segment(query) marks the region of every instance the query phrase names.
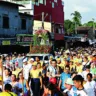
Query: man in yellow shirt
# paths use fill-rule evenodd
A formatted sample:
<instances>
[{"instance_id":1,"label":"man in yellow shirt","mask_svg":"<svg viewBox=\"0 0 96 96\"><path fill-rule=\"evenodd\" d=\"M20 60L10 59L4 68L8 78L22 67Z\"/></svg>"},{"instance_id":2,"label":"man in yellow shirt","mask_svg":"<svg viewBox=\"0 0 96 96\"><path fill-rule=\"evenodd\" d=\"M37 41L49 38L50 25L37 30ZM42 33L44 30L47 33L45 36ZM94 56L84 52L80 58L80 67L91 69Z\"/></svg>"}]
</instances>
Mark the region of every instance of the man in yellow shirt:
<instances>
[{"instance_id":1,"label":"man in yellow shirt","mask_svg":"<svg viewBox=\"0 0 96 96\"><path fill-rule=\"evenodd\" d=\"M64 64L62 63L60 58L58 58L56 59L57 63L57 67L58 66L63 69L64 69Z\"/></svg>"},{"instance_id":2,"label":"man in yellow shirt","mask_svg":"<svg viewBox=\"0 0 96 96\"><path fill-rule=\"evenodd\" d=\"M2 92L1 91L0 96L18 96L16 94L11 91L12 90L12 86L10 84L6 84L4 90L4 92Z\"/></svg>"},{"instance_id":3,"label":"man in yellow shirt","mask_svg":"<svg viewBox=\"0 0 96 96\"><path fill-rule=\"evenodd\" d=\"M76 69L77 73L82 73L83 71L83 69L82 62L76 62Z\"/></svg>"},{"instance_id":4,"label":"man in yellow shirt","mask_svg":"<svg viewBox=\"0 0 96 96\"><path fill-rule=\"evenodd\" d=\"M41 63L41 67L43 65L43 61L40 60L39 57L35 57L35 62L33 63L37 63L35 64L40 63Z\"/></svg>"},{"instance_id":5,"label":"man in yellow shirt","mask_svg":"<svg viewBox=\"0 0 96 96\"><path fill-rule=\"evenodd\" d=\"M33 93L33 96L40 96L40 86L42 89L42 80L40 71L38 71L37 67L38 66L33 64L33 66L31 70L30 71L31 84L31 88Z\"/></svg>"}]
</instances>

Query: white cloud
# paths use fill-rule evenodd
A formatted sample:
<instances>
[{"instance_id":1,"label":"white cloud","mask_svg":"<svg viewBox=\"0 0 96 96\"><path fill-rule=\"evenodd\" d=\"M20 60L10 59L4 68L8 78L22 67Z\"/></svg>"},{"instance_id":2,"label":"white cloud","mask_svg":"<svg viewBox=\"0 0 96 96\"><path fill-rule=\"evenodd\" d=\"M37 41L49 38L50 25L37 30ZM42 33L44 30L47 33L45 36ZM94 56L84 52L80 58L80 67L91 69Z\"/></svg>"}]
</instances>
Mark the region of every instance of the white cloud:
<instances>
[{"instance_id":1,"label":"white cloud","mask_svg":"<svg viewBox=\"0 0 96 96\"><path fill-rule=\"evenodd\" d=\"M96 19L95 15L96 16L95 10L96 8L96 0L64 0L64 5L65 15L65 19L71 19L72 17L73 16L69 15L75 11L79 11L81 13L82 17L82 21L83 23L88 21L92 19L93 18L95 18L95 21Z\"/></svg>"},{"instance_id":2,"label":"white cloud","mask_svg":"<svg viewBox=\"0 0 96 96\"><path fill-rule=\"evenodd\" d=\"M81 13L85 13L90 11L92 10L88 7L80 6L75 5L77 6L74 6L74 11L79 11Z\"/></svg>"}]
</instances>

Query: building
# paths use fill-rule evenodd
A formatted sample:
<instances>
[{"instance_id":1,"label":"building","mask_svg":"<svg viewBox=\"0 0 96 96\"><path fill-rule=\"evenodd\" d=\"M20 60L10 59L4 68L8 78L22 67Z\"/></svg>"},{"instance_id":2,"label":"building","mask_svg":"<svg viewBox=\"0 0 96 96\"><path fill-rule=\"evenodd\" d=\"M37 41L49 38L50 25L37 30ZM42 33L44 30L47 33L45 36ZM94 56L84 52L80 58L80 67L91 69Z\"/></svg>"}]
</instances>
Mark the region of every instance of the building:
<instances>
[{"instance_id":1,"label":"building","mask_svg":"<svg viewBox=\"0 0 96 96\"><path fill-rule=\"evenodd\" d=\"M15 45L16 39L16 34L32 34L32 26L33 18L32 18L33 16L28 14L20 13L19 13L18 9L19 11L19 7L25 7L22 5L10 2L4 1L0 1L0 45Z\"/></svg>"},{"instance_id":2,"label":"building","mask_svg":"<svg viewBox=\"0 0 96 96\"><path fill-rule=\"evenodd\" d=\"M51 33L53 38L57 45L61 45L59 44L63 42L60 42L64 40L64 2L61 0L36 0L36 2L32 2L35 0L20 1L16 1L16 0L14 1L20 4L24 4L23 5L27 7L25 8L23 8L23 7L18 10L23 13L27 13L33 15L34 15L34 25L33 29L36 30L42 27L44 27L44 29L46 29Z\"/></svg>"}]
</instances>

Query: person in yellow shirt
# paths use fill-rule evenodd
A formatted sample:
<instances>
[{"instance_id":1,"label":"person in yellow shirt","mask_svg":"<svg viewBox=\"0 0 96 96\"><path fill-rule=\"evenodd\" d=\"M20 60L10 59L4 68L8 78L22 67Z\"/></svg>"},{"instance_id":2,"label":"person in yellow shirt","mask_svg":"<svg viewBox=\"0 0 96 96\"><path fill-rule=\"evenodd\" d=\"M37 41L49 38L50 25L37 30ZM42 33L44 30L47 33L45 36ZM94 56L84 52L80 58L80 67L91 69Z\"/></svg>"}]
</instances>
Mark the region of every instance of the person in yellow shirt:
<instances>
[{"instance_id":1,"label":"person in yellow shirt","mask_svg":"<svg viewBox=\"0 0 96 96\"><path fill-rule=\"evenodd\" d=\"M42 67L43 63L39 58L40 57L35 57L35 62L36 64L40 62Z\"/></svg>"},{"instance_id":2,"label":"person in yellow shirt","mask_svg":"<svg viewBox=\"0 0 96 96\"><path fill-rule=\"evenodd\" d=\"M58 66L63 69L64 69L64 64L62 63L60 58L58 58L56 59L57 63L57 67Z\"/></svg>"},{"instance_id":3,"label":"person in yellow shirt","mask_svg":"<svg viewBox=\"0 0 96 96\"><path fill-rule=\"evenodd\" d=\"M41 66L41 63L39 61L37 64L37 70L41 73L42 73L42 69L43 70Z\"/></svg>"},{"instance_id":4,"label":"person in yellow shirt","mask_svg":"<svg viewBox=\"0 0 96 96\"><path fill-rule=\"evenodd\" d=\"M1 91L0 96L18 96L16 94L11 91L12 90L12 86L10 84L6 84L4 90L4 92L2 92Z\"/></svg>"},{"instance_id":5,"label":"person in yellow shirt","mask_svg":"<svg viewBox=\"0 0 96 96\"><path fill-rule=\"evenodd\" d=\"M51 65L52 64L53 56L50 56L49 59L49 64Z\"/></svg>"},{"instance_id":6,"label":"person in yellow shirt","mask_svg":"<svg viewBox=\"0 0 96 96\"><path fill-rule=\"evenodd\" d=\"M71 60L69 65L70 67L70 72L75 72L76 70L76 65L72 63L74 62L72 61Z\"/></svg>"},{"instance_id":7,"label":"person in yellow shirt","mask_svg":"<svg viewBox=\"0 0 96 96\"><path fill-rule=\"evenodd\" d=\"M20 72L23 70L21 68L17 68L17 69L12 71L12 74L16 75L16 78L18 78L19 71Z\"/></svg>"},{"instance_id":8,"label":"person in yellow shirt","mask_svg":"<svg viewBox=\"0 0 96 96\"><path fill-rule=\"evenodd\" d=\"M31 89L33 93L33 96L40 96L40 86L42 89L42 81L41 74L37 69L37 65L36 67L35 63L30 71L31 85Z\"/></svg>"},{"instance_id":9,"label":"person in yellow shirt","mask_svg":"<svg viewBox=\"0 0 96 96\"><path fill-rule=\"evenodd\" d=\"M76 62L76 69L77 73L82 73L83 71L83 69L82 62Z\"/></svg>"}]
</instances>

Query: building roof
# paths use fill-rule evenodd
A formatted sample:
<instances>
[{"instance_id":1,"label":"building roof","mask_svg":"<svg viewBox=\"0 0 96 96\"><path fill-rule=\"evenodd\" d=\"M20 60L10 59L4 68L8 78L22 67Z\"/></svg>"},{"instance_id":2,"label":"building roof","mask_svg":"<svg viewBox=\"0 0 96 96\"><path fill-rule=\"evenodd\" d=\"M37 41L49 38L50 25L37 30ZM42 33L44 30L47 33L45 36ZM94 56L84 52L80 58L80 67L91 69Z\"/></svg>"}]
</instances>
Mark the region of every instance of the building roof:
<instances>
[{"instance_id":1,"label":"building roof","mask_svg":"<svg viewBox=\"0 0 96 96\"><path fill-rule=\"evenodd\" d=\"M34 16L26 13L21 13L19 12L20 17L21 16L25 16L32 17Z\"/></svg>"},{"instance_id":2,"label":"building roof","mask_svg":"<svg viewBox=\"0 0 96 96\"><path fill-rule=\"evenodd\" d=\"M23 5L11 2L0 0L0 4L12 5L17 6L26 7Z\"/></svg>"},{"instance_id":3,"label":"building roof","mask_svg":"<svg viewBox=\"0 0 96 96\"><path fill-rule=\"evenodd\" d=\"M87 31L93 28L91 27L86 27L80 26L76 28L78 29L76 30L81 31Z\"/></svg>"}]
</instances>

